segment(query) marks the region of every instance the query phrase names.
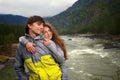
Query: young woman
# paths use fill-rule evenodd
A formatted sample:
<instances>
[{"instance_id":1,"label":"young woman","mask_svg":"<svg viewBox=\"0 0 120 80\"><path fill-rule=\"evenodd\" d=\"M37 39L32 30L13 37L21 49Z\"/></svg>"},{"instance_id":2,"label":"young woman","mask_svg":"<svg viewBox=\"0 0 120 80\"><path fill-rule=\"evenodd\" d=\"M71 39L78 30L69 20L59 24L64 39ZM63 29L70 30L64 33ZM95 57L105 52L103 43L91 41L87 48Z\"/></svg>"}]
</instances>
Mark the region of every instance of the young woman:
<instances>
[{"instance_id":1,"label":"young woman","mask_svg":"<svg viewBox=\"0 0 120 80\"><path fill-rule=\"evenodd\" d=\"M47 48L48 49L51 51L50 55L52 56L56 63L58 63L60 68L61 68L62 72L62 77L61 75L62 80L68 80L67 69L66 65L65 60L67 60L67 54L65 46L63 41L61 40L59 35L55 29L51 24L46 22L43 29L43 40L44 38L43 43ZM29 52L36 53L36 50L34 46L38 45L36 44L35 44L32 42L28 42L24 37L20 37L20 39L19 39L22 44L26 45L26 47Z\"/></svg>"}]
</instances>

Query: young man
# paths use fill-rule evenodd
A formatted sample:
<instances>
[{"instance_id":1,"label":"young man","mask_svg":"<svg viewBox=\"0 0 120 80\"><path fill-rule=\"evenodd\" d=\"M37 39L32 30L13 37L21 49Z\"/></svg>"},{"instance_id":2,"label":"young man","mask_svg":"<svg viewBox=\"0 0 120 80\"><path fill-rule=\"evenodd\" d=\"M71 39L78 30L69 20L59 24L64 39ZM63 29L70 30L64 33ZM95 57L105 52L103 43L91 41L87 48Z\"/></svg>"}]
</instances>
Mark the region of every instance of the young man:
<instances>
[{"instance_id":1,"label":"young man","mask_svg":"<svg viewBox=\"0 0 120 80\"><path fill-rule=\"evenodd\" d=\"M26 26L26 35L24 36L27 40L36 44L35 49L36 47L36 52L37 53L33 54L27 51L26 47L22 44L21 43L19 44L16 52L15 69L16 72L19 79L20 80L61 80L61 77L62 73L60 68L58 64L56 63L51 55L53 53L45 46L44 46L42 37L39 35L42 34L43 29L44 21L40 16L33 16L29 18L28 19ZM29 71L29 76L25 71L24 64L26 65ZM26 41L25 43L27 43Z\"/></svg>"}]
</instances>

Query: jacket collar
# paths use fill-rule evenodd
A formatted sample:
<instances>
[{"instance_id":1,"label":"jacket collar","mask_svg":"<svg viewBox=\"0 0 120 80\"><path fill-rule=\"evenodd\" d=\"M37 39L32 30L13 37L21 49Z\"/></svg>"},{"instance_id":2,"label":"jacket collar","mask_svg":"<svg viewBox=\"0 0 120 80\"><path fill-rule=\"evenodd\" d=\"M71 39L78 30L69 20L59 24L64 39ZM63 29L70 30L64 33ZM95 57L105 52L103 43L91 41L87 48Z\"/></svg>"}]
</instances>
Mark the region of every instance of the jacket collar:
<instances>
[{"instance_id":1,"label":"jacket collar","mask_svg":"<svg viewBox=\"0 0 120 80\"><path fill-rule=\"evenodd\" d=\"M33 38L28 34L25 34L26 37L29 38L36 40L40 39L44 39L43 38L41 34L36 36L37 37Z\"/></svg>"}]
</instances>

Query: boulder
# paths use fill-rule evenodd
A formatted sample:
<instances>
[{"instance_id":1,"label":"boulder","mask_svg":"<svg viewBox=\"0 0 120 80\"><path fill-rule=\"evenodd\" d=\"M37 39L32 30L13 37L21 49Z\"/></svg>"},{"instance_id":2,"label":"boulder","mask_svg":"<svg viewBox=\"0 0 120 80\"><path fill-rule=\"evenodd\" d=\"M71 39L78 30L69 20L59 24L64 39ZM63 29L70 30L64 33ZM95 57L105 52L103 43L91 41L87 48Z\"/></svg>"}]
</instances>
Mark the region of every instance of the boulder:
<instances>
[{"instance_id":1,"label":"boulder","mask_svg":"<svg viewBox=\"0 0 120 80\"><path fill-rule=\"evenodd\" d=\"M4 63L8 61L9 60L9 56L1 55L0 56L0 63Z\"/></svg>"}]
</instances>

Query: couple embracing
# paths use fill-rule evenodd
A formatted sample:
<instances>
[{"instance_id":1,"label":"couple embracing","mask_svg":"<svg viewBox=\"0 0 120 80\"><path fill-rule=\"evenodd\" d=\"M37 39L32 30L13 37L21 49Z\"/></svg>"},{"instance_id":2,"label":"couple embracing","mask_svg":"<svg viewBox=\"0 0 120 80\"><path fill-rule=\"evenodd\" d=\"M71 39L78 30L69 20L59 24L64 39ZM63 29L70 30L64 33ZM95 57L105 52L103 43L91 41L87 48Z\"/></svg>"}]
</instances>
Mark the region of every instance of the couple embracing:
<instances>
[{"instance_id":1,"label":"couple embracing","mask_svg":"<svg viewBox=\"0 0 120 80\"><path fill-rule=\"evenodd\" d=\"M19 40L20 43L19 44L16 51L15 68L16 73L19 79L20 80L68 80L67 69L66 65L65 60L67 60L67 54L66 49L64 43L60 38L60 37L54 27L49 23L44 21L42 17L38 16L32 16L28 18L26 25L26 32L25 36L20 37ZM27 73L25 70L25 66L27 67L28 71Z\"/></svg>"}]
</instances>

